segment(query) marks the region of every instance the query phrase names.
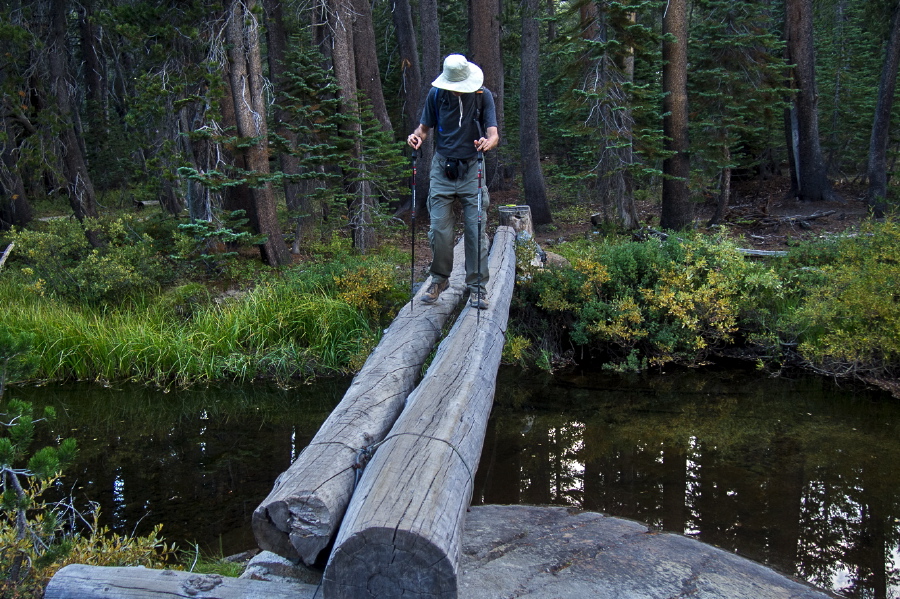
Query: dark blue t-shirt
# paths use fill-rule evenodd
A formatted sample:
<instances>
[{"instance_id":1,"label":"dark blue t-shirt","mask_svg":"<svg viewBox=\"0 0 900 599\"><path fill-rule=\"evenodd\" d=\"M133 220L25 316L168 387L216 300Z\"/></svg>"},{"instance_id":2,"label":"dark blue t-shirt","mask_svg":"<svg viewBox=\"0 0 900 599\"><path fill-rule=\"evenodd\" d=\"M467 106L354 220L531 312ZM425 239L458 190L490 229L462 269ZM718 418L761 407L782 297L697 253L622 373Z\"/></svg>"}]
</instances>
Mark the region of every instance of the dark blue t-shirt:
<instances>
[{"instance_id":1,"label":"dark blue t-shirt","mask_svg":"<svg viewBox=\"0 0 900 599\"><path fill-rule=\"evenodd\" d=\"M476 108L476 93L470 93L457 96L449 91L432 87L427 97L420 122L435 131L435 151L442 156L461 159L470 159L478 155L473 142L480 137L474 118ZM482 123L486 137L488 127L497 127L495 104L491 92L483 86Z\"/></svg>"}]
</instances>

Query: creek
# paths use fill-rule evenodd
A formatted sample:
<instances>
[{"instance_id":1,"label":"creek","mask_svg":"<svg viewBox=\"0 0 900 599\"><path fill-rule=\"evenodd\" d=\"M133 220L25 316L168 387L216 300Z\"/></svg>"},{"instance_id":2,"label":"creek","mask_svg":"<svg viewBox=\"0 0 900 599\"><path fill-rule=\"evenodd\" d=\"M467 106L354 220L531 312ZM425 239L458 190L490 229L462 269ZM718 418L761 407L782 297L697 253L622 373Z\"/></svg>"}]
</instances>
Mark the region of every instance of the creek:
<instances>
[{"instance_id":1,"label":"creek","mask_svg":"<svg viewBox=\"0 0 900 599\"><path fill-rule=\"evenodd\" d=\"M638 376L599 372L551 376L502 367L475 486L473 504L563 505L638 520L654 528L689 535L850 597L900 597L900 404L885 394L840 386L817 377L775 378L745 369L679 370ZM263 384L169 391L137 386L102 387L88 384L8 388L7 396L56 407L58 417L42 440L74 436L80 449L75 463L67 470L56 491L83 506L92 500L101 508L101 522L117 532L144 534L161 522L164 539L211 554L231 555L257 546L250 528L251 514L292 460L301 452L349 385L350 379L328 379L286 390Z\"/></svg>"}]
</instances>

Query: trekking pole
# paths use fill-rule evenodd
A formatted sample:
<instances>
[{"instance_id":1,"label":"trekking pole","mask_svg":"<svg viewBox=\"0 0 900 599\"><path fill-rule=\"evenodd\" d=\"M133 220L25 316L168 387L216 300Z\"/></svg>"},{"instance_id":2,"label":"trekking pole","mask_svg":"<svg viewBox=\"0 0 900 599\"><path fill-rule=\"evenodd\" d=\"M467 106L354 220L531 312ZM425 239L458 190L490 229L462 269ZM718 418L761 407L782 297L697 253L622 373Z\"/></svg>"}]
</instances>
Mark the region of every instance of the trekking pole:
<instances>
[{"instance_id":1,"label":"trekking pole","mask_svg":"<svg viewBox=\"0 0 900 599\"><path fill-rule=\"evenodd\" d=\"M416 165L417 153L414 148L411 155L412 172L411 185L411 265L410 269L411 291L411 298L410 305L412 314L414 301L413 300L415 294L414 283L415 277L414 273L415 269L415 240L416 218L416 180L417 172Z\"/></svg>"},{"instance_id":2,"label":"trekking pole","mask_svg":"<svg viewBox=\"0 0 900 599\"><path fill-rule=\"evenodd\" d=\"M478 184L477 207L478 212L477 227L477 259L478 263L477 280L478 287L476 297L476 306L477 310L476 321L476 326L480 326L482 279L481 261L482 257L482 199L483 195L482 188L483 160L483 153L478 150Z\"/></svg>"}]
</instances>

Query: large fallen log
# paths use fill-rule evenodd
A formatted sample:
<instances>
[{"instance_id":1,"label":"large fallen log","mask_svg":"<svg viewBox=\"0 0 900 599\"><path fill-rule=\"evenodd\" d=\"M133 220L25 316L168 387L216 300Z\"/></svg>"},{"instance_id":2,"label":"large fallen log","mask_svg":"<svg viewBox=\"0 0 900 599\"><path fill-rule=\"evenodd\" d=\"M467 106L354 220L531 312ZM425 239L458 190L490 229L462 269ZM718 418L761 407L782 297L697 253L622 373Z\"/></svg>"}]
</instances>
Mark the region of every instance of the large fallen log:
<instances>
[{"instance_id":1,"label":"large fallen log","mask_svg":"<svg viewBox=\"0 0 900 599\"><path fill-rule=\"evenodd\" d=\"M737 251L742 254L750 256L761 257L783 257L788 255L788 251L778 250L761 250L749 248L738 248Z\"/></svg>"},{"instance_id":2,"label":"large fallen log","mask_svg":"<svg viewBox=\"0 0 900 599\"><path fill-rule=\"evenodd\" d=\"M171 599L175 598L192 599L206 598L227 599L314 599L318 586L300 583L279 583L221 576L214 574L203 575L180 571L151 569L135 567L106 567L71 564L59 570L50 581L43 595L44 599Z\"/></svg>"},{"instance_id":3,"label":"large fallen log","mask_svg":"<svg viewBox=\"0 0 900 599\"><path fill-rule=\"evenodd\" d=\"M438 351L430 368L416 390L409 396L408 405L369 462L349 506L324 573L323 589L328 599L362 599L380 597L457 598L460 547L465 515L473 494L473 479L482 449L487 421L491 410L515 277L514 230L501 226L496 234L490 257L491 278L486 292L490 307L477 318L474 308L466 307Z\"/></svg>"},{"instance_id":4,"label":"large fallen log","mask_svg":"<svg viewBox=\"0 0 900 599\"><path fill-rule=\"evenodd\" d=\"M353 492L357 474L356 464L363 449L383 439L403 409L407 398L421 374L422 368L438 340L448 318L455 310L465 290L464 247L461 241L455 248L454 267L449 286L434 305L424 305L419 300L426 286L402 309L353 381L342 400L326 420L310 443L287 470L278 477L270 494L253 512L252 525L259 547L290 559L312 565L334 536Z\"/></svg>"}]
</instances>

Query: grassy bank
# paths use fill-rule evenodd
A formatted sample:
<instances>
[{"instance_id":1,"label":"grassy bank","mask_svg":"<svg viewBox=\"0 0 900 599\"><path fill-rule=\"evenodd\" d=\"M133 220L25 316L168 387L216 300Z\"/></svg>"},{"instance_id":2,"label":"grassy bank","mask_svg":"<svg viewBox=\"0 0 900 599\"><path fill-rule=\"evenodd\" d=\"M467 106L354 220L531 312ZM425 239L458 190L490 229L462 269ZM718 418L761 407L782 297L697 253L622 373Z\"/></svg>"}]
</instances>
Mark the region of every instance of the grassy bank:
<instances>
[{"instance_id":1,"label":"grassy bank","mask_svg":"<svg viewBox=\"0 0 900 599\"><path fill-rule=\"evenodd\" d=\"M0 276L0 358L7 360L7 382L64 380L135 381L166 385L228 380L243 381L261 377L289 380L331 373L349 373L358 369L378 340L382 329L408 294L392 255L356 256L345 242L337 240L322 248L319 257L280 271L262 269L256 262L251 275L239 272L239 257L215 270L183 262L169 261L180 273L172 278L163 257L150 251L151 239L143 252L130 252L127 256L112 244L106 250L109 260L85 248L85 258L47 259L70 233L48 232L35 243L42 251L21 254ZM93 257L94 264L105 264L83 277L76 270Z\"/></svg>"},{"instance_id":2,"label":"grassy bank","mask_svg":"<svg viewBox=\"0 0 900 599\"><path fill-rule=\"evenodd\" d=\"M115 222L107 225L109 244L102 252L85 247L80 230L65 222L15 240L32 249L15 257L0 274L0 359L6 360L7 380L130 380L166 385L266 377L287 380L358 369L399 306L407 299L406 256L386 249L380 254L359 256L338 236L319 246L303 263L278 271L264 269L253 259L183 253L179 261L157 250L166 231L160 227L135 237L116 233L135 229ZM505 360L552 370L588 356L612 370L633 371L673 363L697 366L724 355L753 359L772 372L788 366L867 381L897 392L895 380L900 366L900 266L894 254L900 245L900 224L892 220L868 224L859 234L826 238L792 247L786 257L761 260L746 257L726 235L692 234L640 240L611 235L569 242L554 248L570 260L572 268L533 270L523 262L513 306Z\"/></svg>"}]
</instances>

